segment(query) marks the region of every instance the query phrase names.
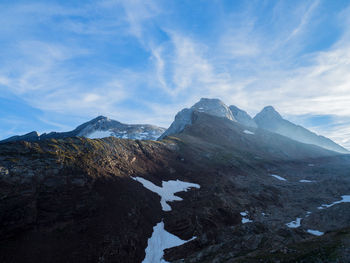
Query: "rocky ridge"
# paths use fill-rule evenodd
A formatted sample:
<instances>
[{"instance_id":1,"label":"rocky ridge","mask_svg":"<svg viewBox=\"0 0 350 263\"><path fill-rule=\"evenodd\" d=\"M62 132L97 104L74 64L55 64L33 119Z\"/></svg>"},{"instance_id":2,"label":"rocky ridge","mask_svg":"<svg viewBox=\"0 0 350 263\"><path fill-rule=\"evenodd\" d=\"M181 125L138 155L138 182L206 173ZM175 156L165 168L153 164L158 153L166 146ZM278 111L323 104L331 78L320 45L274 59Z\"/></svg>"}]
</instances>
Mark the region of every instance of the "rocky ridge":
<instances>
[{"instance_id":1,"label":"rocky ridge","mask_svg":"<svg viewBox=\"0 0 350 263\"><path fill-rule=\"evenodd\" d=\"M31 132L27 134L20 136L14 136L4 140L0 142L1 143L9 142L14 141L37 141L49 139L59 139L71 137L76 137L99 138L107 137L112 136L118 138L128 139L151 140L156 140L166 129L154 125L144 124L124 124L120 122L113 120L103 116L100 116L96 118L79 126L75 129L71 131L67 132L57 132L45 133L40 135L36 132Z\"/></svg>"},{"instance_id":2,"label":"rocky ridge","mask_svg":"<svg viewBox=\"0 0 350 263\"><path fill-rule=\"evenodd\" d=\"M337 144L328 138L316 134L310 131L299 125L292 123L287 120L283 119L281 115L271 106L267 106L259 113L254 117L254 120L259 127L268 130L272 132L277 133L295 140L305 143L317 145L324 148L334 151L342 153L349 153L349 151L343 147Z\"/></svg>"}]
</instances>

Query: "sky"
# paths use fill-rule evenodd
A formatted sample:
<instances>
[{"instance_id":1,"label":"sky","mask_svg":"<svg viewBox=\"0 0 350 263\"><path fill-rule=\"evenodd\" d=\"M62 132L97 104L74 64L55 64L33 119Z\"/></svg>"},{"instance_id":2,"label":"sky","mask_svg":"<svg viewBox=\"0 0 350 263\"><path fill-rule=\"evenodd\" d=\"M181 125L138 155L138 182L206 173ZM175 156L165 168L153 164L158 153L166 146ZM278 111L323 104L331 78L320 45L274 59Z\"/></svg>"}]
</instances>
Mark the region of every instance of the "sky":
<instances>
[{"instance_id":1,"label":"sky","mask_svg":"<svg viewBox=\"0 0 350 263\"><path fill-rule=\"evenodd\" d=\"M350 1L307 0L257 1L214 0L210 1L192 0L101 0L49 1L29 0L25 1L0 0L0 139L36 130L41 133L52 131L68 131L100 114L125 123L146 123L168 127L178 111L193 104L203 97L219 98L229 105L235 105L245 110L253 116L267 105L271 105L287 119L328 137L350 149Z\"/></svg>"}]
</instances>

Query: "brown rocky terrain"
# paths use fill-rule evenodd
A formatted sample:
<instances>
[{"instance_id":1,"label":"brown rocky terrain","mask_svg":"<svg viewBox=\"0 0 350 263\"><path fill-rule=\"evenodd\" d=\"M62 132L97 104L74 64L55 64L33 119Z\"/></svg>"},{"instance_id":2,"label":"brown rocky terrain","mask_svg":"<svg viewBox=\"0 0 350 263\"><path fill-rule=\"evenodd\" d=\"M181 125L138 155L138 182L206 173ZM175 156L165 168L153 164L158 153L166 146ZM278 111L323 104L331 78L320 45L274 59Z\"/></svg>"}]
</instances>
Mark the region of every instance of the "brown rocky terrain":
<instances>
[{"instance_id":1,"label":"brown rocky terrain","mask_svg":"<svg viewBox=\"0 0 350 263\"><path fill-rule=\"evenodd\" d=\"M145 256L145 249L153 227L164 218L165 230L185 240L197 236L193 241L165 251L165 259L171 262L349 262L350 203L339 204L326 209L318 209L320 205L340 200L342 195L350 195L350 158L318 147L296 142L282 136L260 129L250 129L253 134L244 133L247 127L231 121L201 113L194 113L192 123L182 133L168 137L159 142L109 138L94 140L79 138L40 141L35 143L21 142L7 143L0 146L0 262L141 262ZM185 200L171 203L172 211L167 212L161 211L160 197L129 177L134 176L143 177L158 185L163 181L174 179L200 184L201 188L178 194ZM285 224L302 217L301 226L297 228L288 228ZM308 234L307 229L321 230L325 235L318 237ZM245 210L252 222L242 223L242 214ZM271 174L282 176L286 181L276 179ZM312 183L300 183L307 179Z\"/></svg>"}]
</instances>

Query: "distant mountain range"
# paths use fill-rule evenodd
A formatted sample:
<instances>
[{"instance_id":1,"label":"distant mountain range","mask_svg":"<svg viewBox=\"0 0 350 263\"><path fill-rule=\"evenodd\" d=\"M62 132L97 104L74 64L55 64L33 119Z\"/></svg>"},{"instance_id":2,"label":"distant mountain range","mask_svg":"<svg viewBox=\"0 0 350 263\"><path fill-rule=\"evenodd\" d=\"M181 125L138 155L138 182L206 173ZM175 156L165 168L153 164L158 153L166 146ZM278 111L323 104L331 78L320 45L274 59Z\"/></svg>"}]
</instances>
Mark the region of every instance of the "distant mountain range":
<instances>
[{"instance_id":1,"label":"distant mountain range","mask_svg":"<svg viewBox=\"0 0 350 263\"><path fill-rule=\"evenodd\" d=\"M1 143L15 141L36 141L48 139L60 139L70 137L86 137L91 139L102 138L112 136L119 138L128 139L151 140L156 140L165 130L165 128L159 127L154 125L144 124L124 124L120 122L113 120L103 116L100 116L79 126L75 129L71 131L67 132L55 132L45 133L41 135L34 131L24 135L20 136L14 136L4 140L0 142Z\"/></svg>"},{"instance_id":2,"label":"distant mountain range","mask_svg":"<svg viewBox=\"0 0 350 263\"><path fill-rule=\"evenodd\" d=\"M228 107L221 101L217 99L211 99L203 98L189 109L184 109L177 114L174 121L171 125L162 135L160 139L170 135L181 133L187 125L191 125L193 118L193 112L203 112L215 116L228 119L228 120L239 123L253 130L262 129L279 134L299 142L316 145L329 150L342 153L349 153L349 151L343 147L337 144L328 138L316 134L301 126L292 123L282 118L280 114L271 106L267 106L253 118L243 110L233 105Z\"/></svg>"},{"instance_id":3,"label":"distant mountain range","mask_svg":"<svg viewBox=\"0 0 350 263\"><path fill-rule=\"evenodd\" d=\"M24 135L11 137L0 142L1 143L13 141L35 141L54 138L79 137L86 137L92 139L112 136L124 139L153 140L161 140L167 136L180 133L184 130L186 126L191 125L194 112L202 112L214 116L227 119L245 126L251 129L262 129L279 134L299 142L316 145L329 150L342 153L350 153L347 149L337 144L330 139L316 134L301 126L288 121L282 118L280 114L271 106L267 106L253 118L246 112L233 105L228 106L219 99L203 98L190 108L186 108L180 111L175 117L175 119L168 129L152 125L146 124L142 125L138 124L124 124L106 117L100 116L79 126L72 131L66 132L57 132L45 133L41 135L34 131Z\"/></svg>"}]
</instances>

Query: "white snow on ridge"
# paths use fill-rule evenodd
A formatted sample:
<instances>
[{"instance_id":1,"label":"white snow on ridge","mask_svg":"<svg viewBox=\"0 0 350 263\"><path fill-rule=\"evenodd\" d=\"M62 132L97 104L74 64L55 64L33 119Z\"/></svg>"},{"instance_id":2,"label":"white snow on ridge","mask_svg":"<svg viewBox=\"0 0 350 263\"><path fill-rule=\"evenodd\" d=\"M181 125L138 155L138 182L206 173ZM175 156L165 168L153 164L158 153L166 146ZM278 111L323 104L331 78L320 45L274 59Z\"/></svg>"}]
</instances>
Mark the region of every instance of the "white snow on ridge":
<instances>
[{"instance_id":1,"label":"white snow on ridge","mask_svg":"<svg viewBox=\"0 0 350 263\"><path fill-rule=\"evenodd\" d=\"M307 230L307 232L313 235L317 236L321 236L325 233L317 230L309 230L311 229Z\"/></svg>"},{"instance_id":2,"label":"white snow on ridge","mask_svg":"<svg viewBox=\"0 0 350 263\"><path fill-rule=\"evenodd\" d=\"M286 224L289 228L297 228L301 226L301 222L302 218L297 218L296 220Z\"/></svg>"},{"instance_id":3,"label":"white snow on ridge","mask_svg":"<svg viewBox=\"0 0 350 263\"><path fill-rule=\"evenodd\" d=\"M304 183L311 183L315 181L307 180L299 180L299 182Z\"/></svg>"},{"instance_id":4,"label":"white snow on ridge","mask_svg":"<svg viewBox=\"0 0 350 263\"><path fill-rule=\"evenodd\" d=\"M163 258L165 249L174 247L182 245L196 238L197 237L193 237L192 239L185 241L174 235L168 232L164 229L164 225L163 221L162 221L155 226L154 225L152 237L148 239L148 245L145 251L146 255L142 263L168 263Z\"/></svg>"},{"instance_id":5,"label":"white snow on ridge","mask_svg":"<svg viewBox=\"0 0 350 263\"><path fill-rule=\"evenodd\" d=\"M248 130L247 130L242 131L246 134L254 135L255 133Z\"/></svg>"},{"instance_id":6,"label":"white snow on ridge","mask_svg":"<svg viewBox=\"0 0 350 263\"><path fill-rule=\"evenodd\" d=\"M284 181L288 181L286 179L280 176L273 174L271 174L269 175L279 180Z\"/></svg>"},{"instance_id":7,"label":"white snow on ridge","mask_svg":"<svg viewBox=\"0 0 350 263\"><path fill-rule=\"evenodd\" d=\"M97 130L87 136L87 138L92 139L97 139L113 136L111 132L109 131L105 131Z\"/></svg>"},{"instance_id":8,"label":"white snow on ridge","mask_svg":"<svg viewBox=\"0 0 350 263\"><path fill-rule=\"evenodd\" d=\"M145 179L141 177L133 177L131 178L141 183L144 187L153 192L158 194L161 198L161 202L162 210L165 211L171 211L171 207L170 206L167 202L178 201L184 200L180 197L173 195L178 192L185 191L185 192L190 188L200 188L200 185L192 183L185 182L178 180L162 181L162 187L160 187Z\"/></svg>"},{"instance_id":9,"label":"white snow on ridge","mask_svg":"<svg viewBox=\"0 0 350 263\"><path fill-rule=\"evenodd\" d=\"M333 202L333 203L328 205L326 204L322 204L322 206L318 207L318 209L322 209L331 207L337 204L344 203L350 203L350 195L343 195L342 198L342 200Z\"/></svg>"}]
</instances>

